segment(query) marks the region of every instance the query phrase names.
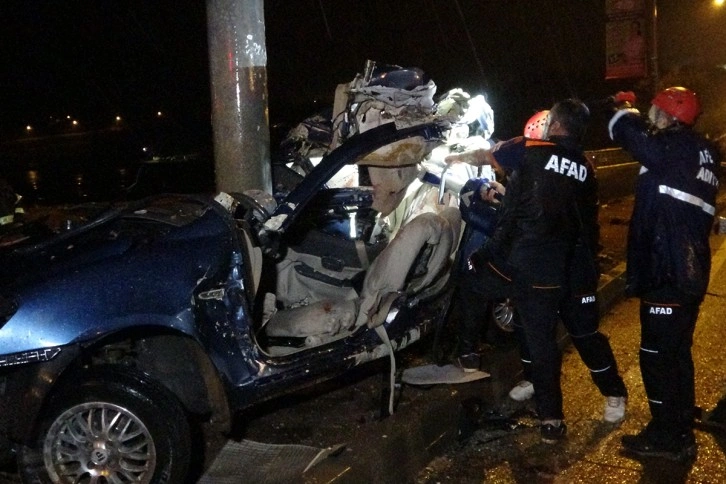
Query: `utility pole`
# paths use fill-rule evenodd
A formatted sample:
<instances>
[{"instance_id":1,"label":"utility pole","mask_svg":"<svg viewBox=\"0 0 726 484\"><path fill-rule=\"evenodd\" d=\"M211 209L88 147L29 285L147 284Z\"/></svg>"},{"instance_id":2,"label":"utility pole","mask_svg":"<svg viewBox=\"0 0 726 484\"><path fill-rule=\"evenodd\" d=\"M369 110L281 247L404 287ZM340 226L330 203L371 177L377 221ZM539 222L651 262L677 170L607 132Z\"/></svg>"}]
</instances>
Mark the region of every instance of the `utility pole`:
<instances>
[{"instance_id":1,"label":"utility pole","mask_svg":"<svg viewBox=\"0 0 726 484\"><path fill-rule=\"evenodd\" d=\"M270 142L266 61L267 57L266 49L263 0L207 0L207 15L211 86L212 124L213 130L216 186L218 191L239 192L249 189L271 191Z\"/></svg>"},{"instance_id":2,"label":"utility pole","mask_svg":"<svg viewBox=\"0 0 726 484\"><path fill-rule=\"evenodd\" d=\"M659 71L658 48L658 36L657 25L658 15L657 0L652 0L652 45L651 49L652 53L652 68L653 90L654 94L658 92L659 86Z\"/></svg>"}]
</instances>

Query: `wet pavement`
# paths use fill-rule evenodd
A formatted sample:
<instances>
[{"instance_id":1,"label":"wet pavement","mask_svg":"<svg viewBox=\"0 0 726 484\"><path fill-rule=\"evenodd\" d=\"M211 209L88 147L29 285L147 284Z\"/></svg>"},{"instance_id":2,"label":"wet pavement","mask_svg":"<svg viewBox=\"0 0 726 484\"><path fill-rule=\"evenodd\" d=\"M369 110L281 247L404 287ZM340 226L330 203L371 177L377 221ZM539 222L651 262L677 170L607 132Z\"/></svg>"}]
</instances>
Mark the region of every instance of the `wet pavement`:
<instances>
[{"instance_id":1,"label":"wet pavement","mask_svg":"<svg viewBox=\"0 0 726 484\"><path fill-rule=\"evenodd\" d=\"M617 304L603 317L601 330L608 335L630 394L626 420L619 426L603 423L601 417L603 398L598 394L577 354L569 349L565 351L562 380L568 437L564 442L553 446L540 443L538 431L531 404L522 405L514 411L510 426L497 428L497 422L484 415L476 420L477 428L470 438L429 463L426 469L417 476L416 483L453 482L461 483L488 482L606 482L677 483L692 482L707 483L726 482L726 429L723 408L726 403L726 354L723 350L724 335L723 316L726 305L726 236L713 236L714 264L709 294L704 301L695 334L693 350L696 370L697 405L706 410L717 410L705 416L711 417L697 424L696 437L699 449L695 461L680 463L659 459L636 459L620 454L620 436L638 432L650 418L638 364L639 327L637 323L638 299L628 299ZM512 407L512 401L493 405L500 408Z\"/></svg>"}]
</instances>

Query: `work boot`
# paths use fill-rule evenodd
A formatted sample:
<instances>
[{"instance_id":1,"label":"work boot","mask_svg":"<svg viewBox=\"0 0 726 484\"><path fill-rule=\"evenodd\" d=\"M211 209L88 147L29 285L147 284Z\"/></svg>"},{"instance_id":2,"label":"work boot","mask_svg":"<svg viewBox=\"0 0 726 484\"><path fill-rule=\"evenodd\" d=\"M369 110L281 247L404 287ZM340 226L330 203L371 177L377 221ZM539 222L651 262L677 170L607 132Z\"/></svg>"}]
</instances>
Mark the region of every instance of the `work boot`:
<instances>
[{"instance_id":1,"label":"work boot","mask_svg":"<svg viewBox=\"0 0 726 484\"><path fill-rule=\"evenodd\" d=\"M607 396L604 410L603 419L605 422L614 423L619 423L624 419L626 408L627 398L622 396Z\"/></svg>"},{"instance_id":2,"label":"work boot","mask_svg":"<svg viewBox=\"0 0 726 484\"><path fill-rule=\"evenodd\" d=\"M552 444L557 443L565 437L568 428L562 420L544 420L540 427L541 439L543 443Z\"/></svg>"},{"instance_id":3,"label":"work boot","mask_svg":"<svg viewBox=\"0 0 726 484\"><path fill-rule=\"evenodd\" d=\"M534 387L532 382L526 380L522 380L509 391L509 397L516 401L523 401L531 399L534 395L535 392Z\"/></svg>"},{"instance_id":4,"label":"work boot","mask_svg":"<svg viewBox=\"0 0 726 484\"><path fill-rule=\"evenodd\" d=\"M621 438L622 445L625 452L641 457L655 457L668 459L674 461L683 462L692 459L696 456L697 446L692 432L688 432L674 438L665 438L657 440L646 429L635 435L626 435Z\"/></svg>"},{"instance_id":5,"label":"work boot","mask_svg":"<svg viewBox=\"0 0 726 484\"><path fill-rule=\"evenodd\" d=\"M457 366L461 369L466 373L470 373L475 372L480 370L480 358L479 354L475 353L467 353L458 357L456 361Z\"/></svg>"}]
</instances>

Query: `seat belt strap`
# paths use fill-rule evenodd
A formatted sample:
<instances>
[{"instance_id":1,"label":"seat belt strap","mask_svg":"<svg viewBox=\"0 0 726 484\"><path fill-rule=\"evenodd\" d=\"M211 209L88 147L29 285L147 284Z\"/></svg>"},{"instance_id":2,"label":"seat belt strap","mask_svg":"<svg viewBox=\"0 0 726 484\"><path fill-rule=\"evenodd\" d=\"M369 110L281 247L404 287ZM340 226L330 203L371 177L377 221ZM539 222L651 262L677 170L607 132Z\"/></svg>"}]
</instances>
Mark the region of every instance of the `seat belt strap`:
<instances>
[{"instance_id":1,"label":"seat belt strap","mask_svg":"<svg viewBox=\"0 0 726 484\"><path fill-rule=\"evenodd\" d=\"M356 251L363 270L367 270L370 266L370 261L368 257L366 249L365 244L362 240L356 240L355 245Z\"/></svg>"},{"instance_id":2,"label":"seat belt strap","mask_svg":"<svg viewBox=\"0 0 726 484\"><path fill-rule=\"evenodd\" d=\"M389 408L388 406L389 415L394 415L395 386L396 362L393 348L384 325L375 326L375 331L384 343L388 350L390 362L390 377Z\"/></svg>"}]
</instances>

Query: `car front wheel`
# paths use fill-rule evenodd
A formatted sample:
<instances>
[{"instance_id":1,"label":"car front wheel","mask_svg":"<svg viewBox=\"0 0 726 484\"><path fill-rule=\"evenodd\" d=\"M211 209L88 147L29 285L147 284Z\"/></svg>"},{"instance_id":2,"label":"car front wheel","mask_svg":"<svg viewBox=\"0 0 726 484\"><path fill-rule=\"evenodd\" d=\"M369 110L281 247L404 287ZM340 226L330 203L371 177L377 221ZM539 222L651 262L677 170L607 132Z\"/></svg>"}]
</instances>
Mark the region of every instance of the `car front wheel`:
<instances>
[{"instance_id":1,"label":"car front wheel","mask_svg":"<svg viewBox=\"0 0 726 484\"><path fill-rule=\"evenodd\" d=\"M510 299L502 299L502 300L493 301L491 311L492 318L498 328L505 332L514 332L514 307Z\"/></svg>"},{"instance_id":2,"label":"car front wheel","mask_svg":"<svg viewBox=\"0 0 726 484\"><path fill-rule=\"evenodd\" d=\"M126 482L143 483L184 483L191 452L190 430L185 414L179 403L166 389L137 373L112 369L97 369L81 374L76 385L66 385L52 400L33 443L21 450L19 467L25 482L98 483Z\"/></svg>"}]
</instances>

